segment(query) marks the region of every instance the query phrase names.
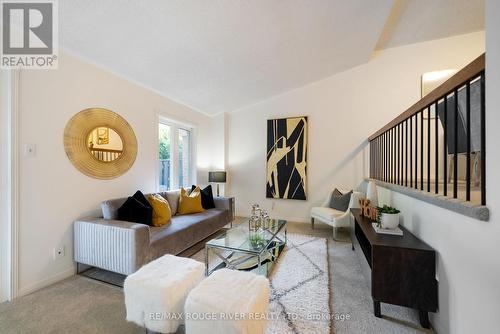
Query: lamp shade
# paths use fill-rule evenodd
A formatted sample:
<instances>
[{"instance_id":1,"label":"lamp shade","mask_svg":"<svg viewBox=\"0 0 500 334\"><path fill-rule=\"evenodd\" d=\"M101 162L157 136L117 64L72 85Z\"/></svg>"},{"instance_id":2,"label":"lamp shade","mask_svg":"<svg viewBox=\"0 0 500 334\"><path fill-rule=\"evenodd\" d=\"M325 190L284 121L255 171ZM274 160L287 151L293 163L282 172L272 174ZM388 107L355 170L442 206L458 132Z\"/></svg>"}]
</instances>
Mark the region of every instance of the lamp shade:
<instances>
[{"instance_id":1,"label":"lamp shade","mask_svg":"<svg viewBox=\"0 0 500 334\"><path fill-rule=\"evenodd\" d=\"M376 206L378 206L378 198L377 187L374 181L369 181L367 187L367 199L370 200L370 204L375 207Z\"/></svg>"},{"instance_id":2,"label":"lamp shade","mask_svg":"<svg viewBox=\"0 0 500 334\"><path fill-rule=\"evenodd\" d=\"M209 172L209 182L220 183L225 183L226 181L226 172L224 171L215 171L213 172Z\"/></svg>"}]
</instances>

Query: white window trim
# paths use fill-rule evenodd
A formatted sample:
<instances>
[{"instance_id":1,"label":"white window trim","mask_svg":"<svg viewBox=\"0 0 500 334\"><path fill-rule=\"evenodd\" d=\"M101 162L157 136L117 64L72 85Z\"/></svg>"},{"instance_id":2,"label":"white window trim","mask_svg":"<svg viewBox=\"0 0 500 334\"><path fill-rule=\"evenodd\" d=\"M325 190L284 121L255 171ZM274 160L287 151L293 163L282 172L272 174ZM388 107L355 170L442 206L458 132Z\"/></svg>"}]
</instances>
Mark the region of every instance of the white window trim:
<instances>
[{"instance_id":1,"label":"white window trim","mask_svg":"<svg viewBox=\"0 0 500 334\"><path fill-rule=\"evenodd\" d=\"M176 120L158 113L156 128L157 149L155 150L156 156L156 160L158 160L159 136L159 124L164 124L171 127L171 145L172 149L171 154L170 183L170 188L175 190L180 188L177 171L178 171L178 129L186 130L190 132L190 136L189 147L190 147L189 158L191 163L191 167L189 173L189 178L192 184L197 184L196 153L196 126L186 122ZM160 188L159 181L159 164L156 162L156 188L158 192Z\"/></svg>"}]
</instances>

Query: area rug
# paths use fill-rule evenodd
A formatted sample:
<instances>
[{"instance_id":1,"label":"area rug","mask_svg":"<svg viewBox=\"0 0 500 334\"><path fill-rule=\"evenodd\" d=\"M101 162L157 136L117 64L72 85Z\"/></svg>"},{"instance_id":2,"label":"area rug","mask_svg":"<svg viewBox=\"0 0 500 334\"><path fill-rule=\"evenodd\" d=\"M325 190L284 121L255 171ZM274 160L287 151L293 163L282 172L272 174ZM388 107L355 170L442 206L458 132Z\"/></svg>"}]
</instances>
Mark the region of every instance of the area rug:
<instances>
[{"instance_id":1,"label":"area rug","mask_svg":"<svg viewBox=\"0 0 500 334\"><path fill-rule=\"evenodd\" d=\"M270 275L271 291L269 310L269 317L267 333L272 334L277 333L310 334L329 334L331 330L330 308L329 301L330 297L328 263L328 247L326 239L311 236L289 233L287 245L280 256ZM204 262L204 251L200 251L192 257ZM210 267L217 266L220 260L212 259Z\"/></svg>"}]
</instances>

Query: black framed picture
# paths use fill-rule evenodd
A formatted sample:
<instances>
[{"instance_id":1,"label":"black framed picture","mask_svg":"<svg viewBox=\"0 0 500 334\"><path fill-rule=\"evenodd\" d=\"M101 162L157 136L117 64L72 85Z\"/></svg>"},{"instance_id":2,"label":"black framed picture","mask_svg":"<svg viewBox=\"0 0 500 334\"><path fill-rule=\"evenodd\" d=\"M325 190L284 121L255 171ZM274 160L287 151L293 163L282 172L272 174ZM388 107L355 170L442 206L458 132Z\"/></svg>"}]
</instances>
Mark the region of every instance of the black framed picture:
<instances>
[{"instance_id":1,"label":"black framed picture","mask_svg":"<svg viewBox=\"0 0 500 334\"><path fill-rule=\"evenodd\" d=\"M307 200L307 166L308 120L306 116L300 117L296 117L277 119L272 119L267 121L267 170L266 193L267 198Z\"/></svg>"}]
</instances>

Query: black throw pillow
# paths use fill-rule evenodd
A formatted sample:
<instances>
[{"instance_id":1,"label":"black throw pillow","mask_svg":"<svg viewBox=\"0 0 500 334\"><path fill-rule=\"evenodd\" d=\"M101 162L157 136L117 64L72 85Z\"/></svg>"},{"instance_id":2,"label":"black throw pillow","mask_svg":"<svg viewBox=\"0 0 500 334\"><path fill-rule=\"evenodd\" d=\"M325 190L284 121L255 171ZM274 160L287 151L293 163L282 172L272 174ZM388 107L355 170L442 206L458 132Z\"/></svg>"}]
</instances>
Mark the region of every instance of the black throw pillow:
<instances>
[{"instance_id":1,"label":"black throw pillow","mask_svg":"<svg viewBox=\"0 0 500 334\"><path fill-rule=\"evenodd\" d=\"M215 208L215 204L213 196L212 187L213 186L209 185L203 189L201 189L201 200L203 209L210 209ZM197 186L193 185L191 191L193 191L196 187Z\"/></svg>"},{"instance_id":2,"label":"black throw pillow","mask_svg":"<svg viewBox=\"0 0 500 334\"><path fill-rule=\"evenodd\" d=\"M141 204L150 209L149 212L150 212L146 218L146 220L148 223L148 225L152 225L153 209L153 208L150 203L147 199L145 195L139 190L137 190L135 194L132 197L140 202Z\"/></svg>"},{"instance_id":3,"label":"black throw pillow","mask_svg":"<svg viewBox=\"0 0 500 334\"><path fill-rule=\"evenodd\" d=\"M120 220L138 223L148 225L152 224L152 207L147 207L140 202L140 201L133 197L128 197L124 204L118 209L118 219Z\"/></svg>"},{"instance_id":4,"label":"black throw pillow","mask_svg":"<svg viewBox=\"0 0 500 334\"><path fill-rule=\"evenodd\" d=\"M139 201L142 204L146 207L148 207L152 209L152 207L151 205L143 193L139 190L132 196L132 197Z\"/></svg>"},{"instance_id":5,"label":"black throw pillow","mask_svg":"<svg viewBox=\"0 0 500 334\"><path fill-rule=\"evenodd\" d=\"M330 202L330 207L337 210L344 212L348 210L350 200L353 192L352 190L346 194L342 194L338 189L335 189L332 194L332 196Z\"/></svg>"}]
</instances>

